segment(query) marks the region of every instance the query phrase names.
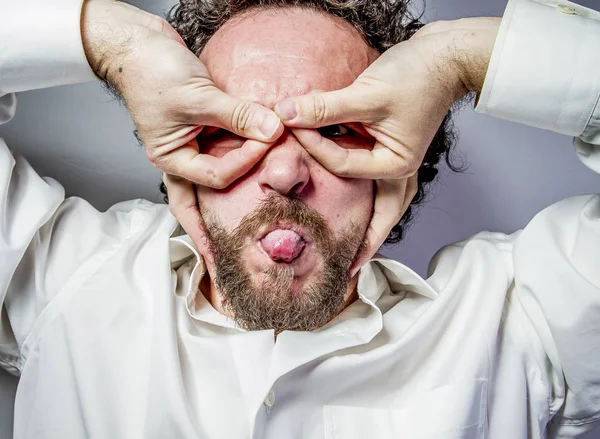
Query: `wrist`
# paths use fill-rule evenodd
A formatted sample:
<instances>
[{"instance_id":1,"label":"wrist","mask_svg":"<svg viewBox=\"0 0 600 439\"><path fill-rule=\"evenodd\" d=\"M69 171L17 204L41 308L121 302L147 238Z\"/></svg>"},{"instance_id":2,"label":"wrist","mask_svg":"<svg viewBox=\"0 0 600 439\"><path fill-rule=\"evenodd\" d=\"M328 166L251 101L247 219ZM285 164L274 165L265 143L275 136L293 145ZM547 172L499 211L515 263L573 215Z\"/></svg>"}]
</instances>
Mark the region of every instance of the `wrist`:
<instances>
[{"instance_id":1,"label":"wrist","mask_svg":"<svg viewBox=\"0 0 600 439\"><path fill-rule=\"evenodd\" d=\"M146 34L161 25L160 18L125 3L113 0L84 0L81 19L81 32L84 51L89 64L93 71L100 79L110 82L118 88L118 82L115 75L127 60L135 52L136 44L143 39Z\"/></svg>"},{"instance_id":2,"label":"wrist","mask_svg":"<svg viewBox=\"0 0 600 439\"><path fill-rule=\"evenodd\" d=\"M470 18L468 19L463 19L452 22L453 29L453 36L450 43L450 48L453 62L462 84L468 92L481 92L487 73L494 45L500 24L501 18Z\"/></svg>"}]
</instances>

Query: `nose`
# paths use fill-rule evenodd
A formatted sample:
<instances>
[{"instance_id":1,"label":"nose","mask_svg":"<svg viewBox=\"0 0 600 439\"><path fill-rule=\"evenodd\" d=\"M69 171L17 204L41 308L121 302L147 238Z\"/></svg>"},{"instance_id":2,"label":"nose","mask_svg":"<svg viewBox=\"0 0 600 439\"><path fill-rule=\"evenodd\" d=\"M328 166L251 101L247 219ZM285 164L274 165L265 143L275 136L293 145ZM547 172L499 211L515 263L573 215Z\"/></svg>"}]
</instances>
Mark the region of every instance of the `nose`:
<instances>
[{"instance_id":1,"label":"nose","mask_svg":"<svg viewBox=\"0 0 600 439\"><path fill-rule=\"evenodd\" d=\"M276 145L271 148L264 159L259 172L258 182L263 192L267 194L272 191L284 196L295 195L299 195L303 192L310 180L310 172L307 164L309 155L293 135L290 131L286 130Z\"/></svg>"}]
</instances>

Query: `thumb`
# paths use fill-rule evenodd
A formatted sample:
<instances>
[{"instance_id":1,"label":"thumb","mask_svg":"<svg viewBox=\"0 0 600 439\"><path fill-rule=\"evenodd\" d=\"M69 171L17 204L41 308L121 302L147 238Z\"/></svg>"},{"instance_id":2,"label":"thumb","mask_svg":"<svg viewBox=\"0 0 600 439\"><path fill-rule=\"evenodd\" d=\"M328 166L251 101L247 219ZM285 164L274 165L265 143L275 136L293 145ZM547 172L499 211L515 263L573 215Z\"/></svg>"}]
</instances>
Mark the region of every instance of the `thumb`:
<instances>
[{"instance_id":1,"label":"thumb","mask_svg":"<svg viewBox=\"0 0 600 439\"><path fill-rule=\"evenodd\" d=\"M331 92L315 93L297 97L284 99L276 105L275 111L279 117L287 126L299 128L317 128L341 123L356 122L363 122L368 123L374 121L373 114L374 99L362 85L354 84L346 88Z\"/></svg>"},{"instance_id":2,"label":"thumb","mask_svg":"<svg viewBox=\"0 0 600 439\"><path fill-rule=\"evenodd\" d=\"M204 111L210 120L208 125L215 126L225 129L241 137L268 143L277 140L283 133L284 127L279 118L273 111L259 104L238 99L214 87L210 95L204 97Z\"/></svg>"}]
</instances>

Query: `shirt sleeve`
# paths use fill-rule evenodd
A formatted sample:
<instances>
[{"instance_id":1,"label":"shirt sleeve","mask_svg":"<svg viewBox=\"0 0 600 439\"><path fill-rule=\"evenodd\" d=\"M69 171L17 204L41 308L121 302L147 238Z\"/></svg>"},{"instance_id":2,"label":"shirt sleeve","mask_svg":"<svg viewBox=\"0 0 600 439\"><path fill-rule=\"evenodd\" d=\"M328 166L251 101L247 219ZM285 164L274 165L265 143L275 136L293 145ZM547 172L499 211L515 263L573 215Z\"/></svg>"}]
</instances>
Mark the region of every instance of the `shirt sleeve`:
<instances>
[{"instance_id":1,"label":"shirt sleeve","mask_svg":"<svg viewBox=\"0 0 600 439\"><path fill-rule=\"evenodd\" d=\"M584 164L596 172L600 172L600 13L567 1L547 0L509 0L499 31L482 91L475 110L496 117L572 136L578 156Z\"/></svg>"},{"instance_id":2,"label":"shirt sleeve","mask_svg":"<svg viewBox=\"0 0 600 439\"><path fill-rule=\"evenodd\" d=\"M554 204L537 215L517 237L513 250L515 300L520 302L545 357L536 359L540 369L537 377L546 384L549 418L548 437L565 438L577 437L600 424L600 195L592 194L570 198ZM476 110L497 117L573 136L578 157L591 169L600 172L600 13L566 1L510 0L498 34L487 76Z\"/></svg>"},{"instance_id":3,"label":"shirt sleeve","mask_svg":"<svg viewBox=\"0 0 600 439\"><path fill-rule=\"evenodd\" d=\"M87 61L82 45L80 25L83 0L0 0L0 94L82 82L92 81L96 78Z\"/></svg>"},{"instance_id":4,"label":"shirt sleeve","mask_svg":"<svg viewBox=\"0 0 600 439\"><path fill-rule=\"evenodd\" d=\"M24 363L21 348L39 317L83 262L99 255L102 251L126 239L131 231L132 211L143 210L141 200L125 203L100 213L82 199L65 197L64 188L53 179L40 177L23 157L12 154L4 140L0 137L0 367L18 376ZM17 101L15 92L33 89L95 80L95 76L89 66L81 42L80 21L82 0L0 0L0 125L11 120L15 113Z\"/></svg>"},{"instance_id":5,"label":"shirt sleeve","mask_svg":"<svg viewBox=\"0 0 600 439\"><path fill-rule=\"evenodd\" d=\"M7 295L17 267L34 235L50 218L64 199L64 189L52 179L44 180L37 175L24 159L13 157L4 142L0 137L0 262L0 306L2 310L0 317L0 365L13 374L19 370L19 349L15 334L15 324L19 324L17 314L7 308ZM36 305L32 302L29 307L19 309L23 316L24 321Z\"/></svg>"},{"instance_id":6,"label":"shirt sleeve","mask_svg":"<svg viewBox=\"0 0 600 439\"><path fill-rule=\"evenodd\" d=\"M138 239L138 234L159 222L156 212L161 213L160 208L144 200L133 200L114 205L105 212L100 212L84 200L76 197L65 198L64 188L53 179L39 176L25 159L10 152L4 141L0 139L0 355L0 367L18 376L26 360L22 348L39 318L70 281L81 281L91 274L89 269L106 260L128 240Z\"/></svg>"}]
</instances>

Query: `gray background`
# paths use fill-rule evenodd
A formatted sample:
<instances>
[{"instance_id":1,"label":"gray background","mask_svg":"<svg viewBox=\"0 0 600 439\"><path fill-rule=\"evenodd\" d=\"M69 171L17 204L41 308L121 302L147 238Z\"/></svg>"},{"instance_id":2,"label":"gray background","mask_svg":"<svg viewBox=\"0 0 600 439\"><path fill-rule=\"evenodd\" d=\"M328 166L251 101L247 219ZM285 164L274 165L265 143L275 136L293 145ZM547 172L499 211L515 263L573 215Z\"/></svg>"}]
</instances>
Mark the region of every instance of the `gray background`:
<instances>
[{"instance_id":1,"label":"gray background","mask_svg":"<svg viewBox=\"0 0 600 439\"><path fill-rule=\"evenodd\" d=\"M388 248L383 251L425 275L429 259L443 245L463 239L482 230L499 231L509 233L524 227L535 214L556 201L574 195L600 192L600 177L577 161L570 138L476 114L470 107L463 109L455 121L460 133L457 161L466 160L469 166L466 172L455 175L442 166L441 176L426 205L421 210L405 241L397 246ZM53 177L64 185L68 195L84 197L101 210L116 202L141 197L159 202L160 174L151 167L132 135L133 125L126 111L110 98L98 84L93 83L23 93L19 95L19 106L15 120L0 128L0 135L14 151L27 157L40 174ZM476 16L502 16L506 0L428 0L425 21ZM12 438L12 409L17 380L0 370L0 439ZM130 1L150 12L161 14L174 2L164 0ZM600 0L580 0L580 4L600 10Z\"/></svg>"}]
</instances>

